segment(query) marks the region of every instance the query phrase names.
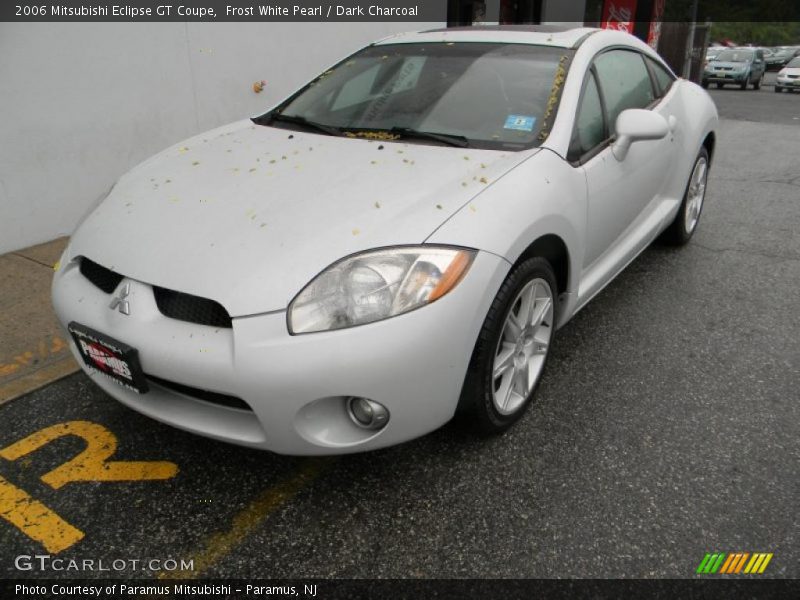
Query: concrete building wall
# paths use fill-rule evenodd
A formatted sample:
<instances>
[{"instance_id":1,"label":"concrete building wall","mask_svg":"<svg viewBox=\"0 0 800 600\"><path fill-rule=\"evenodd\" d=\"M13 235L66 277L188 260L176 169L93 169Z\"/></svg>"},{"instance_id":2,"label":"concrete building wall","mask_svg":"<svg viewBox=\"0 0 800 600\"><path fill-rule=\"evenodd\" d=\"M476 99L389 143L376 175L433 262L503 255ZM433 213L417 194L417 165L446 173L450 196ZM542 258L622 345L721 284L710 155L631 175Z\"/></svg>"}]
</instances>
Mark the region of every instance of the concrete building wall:
<instances>
[{"instance_id":1,"label":"concrete building wall","mask_svg":"<svg viewBox=\"0 0 800 600\"><path fill-rule=\"evenodd\" d=\"M119 176L146 157L184 138L219 125L262 112L329 65L368 42L396 32L444 25L440 23L69 23L1 23L0 28L0 254L70 233L90 206L106 193ZM251 85L260 79L268 82L263 92L255 95Z\"/></svg>"}]
</instances>

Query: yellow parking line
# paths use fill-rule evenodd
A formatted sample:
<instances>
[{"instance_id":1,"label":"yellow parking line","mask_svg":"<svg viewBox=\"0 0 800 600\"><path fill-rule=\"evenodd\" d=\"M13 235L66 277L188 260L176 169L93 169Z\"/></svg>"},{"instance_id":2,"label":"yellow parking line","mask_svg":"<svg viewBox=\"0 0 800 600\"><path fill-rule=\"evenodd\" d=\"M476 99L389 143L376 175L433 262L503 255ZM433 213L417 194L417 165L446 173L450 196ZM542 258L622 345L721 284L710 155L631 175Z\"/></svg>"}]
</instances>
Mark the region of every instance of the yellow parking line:
<instances>
[{"instance_id":1,"label":"yellow parking line","mask_svg":"<svg viewBox=\"0 0 800 600\"><path fill-rule=\"evenodd\" d=\"M24 395L78 371L80 367L70 354L55 362L34 370L20 374L13 379L2 380L3 370L7 365L0 365L0 405Z\"/></svg>"},{"instance_id":2,"label":"yellow parking line","mask_svg":"<svg viewBox=\"0 0 800 600\"><path fill-rule=\"evenodd\" d=\"M29 537L41 543L49 552L57 553L75 544L84 537L84 533L65 521L42 503L36 500L0 476L0 516L12 524Z\"/></svg>"},{"instance_id":3,"label":"yellow parking line","mask_svg":"<svg viewBox=\"0 0 800 600\"><path fill-rule=\"evenodd\" d=\"M165 579L175 578L182 579L190 579L199 577L217 562L226 556L269 516L273 512L313 481L332 463L332 459L306 459L302 463L298 472L290 478L267 489L244 509L233 518L230 529L224 532L216 533L205 540L203 550L191 557L194 567L193 571L162 572L158 578Z\"/></svg>"}]
</instances>

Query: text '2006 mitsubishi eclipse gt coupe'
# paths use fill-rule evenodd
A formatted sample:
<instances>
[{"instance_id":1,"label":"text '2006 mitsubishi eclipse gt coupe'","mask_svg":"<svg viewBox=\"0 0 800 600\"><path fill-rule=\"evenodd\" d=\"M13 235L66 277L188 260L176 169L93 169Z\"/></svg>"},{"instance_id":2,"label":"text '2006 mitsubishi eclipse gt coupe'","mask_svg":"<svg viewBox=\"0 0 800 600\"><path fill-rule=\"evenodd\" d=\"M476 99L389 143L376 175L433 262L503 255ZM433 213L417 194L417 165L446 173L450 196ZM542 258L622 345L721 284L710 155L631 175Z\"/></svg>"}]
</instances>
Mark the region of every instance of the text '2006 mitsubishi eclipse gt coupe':
<instances>
[{"instance_id":1,"label":"text '2006 mitsubishi eclipse gt coupe'","mask_svg":"<svg viewBox=\"0 0 800 600\"><path fill-rule=\"evenodd\" d=\"M168 424L218 440L295 455L359 452L398 443L435 430L458 413L466 424L484 432L501 432L521 417L535 393L558 329L659 235L676 244L688 242L700 218L718 118L707 92L675 75L648 46L625 33L582 28L563 30L522 27L483 27L401 34L379 41L347 57L264 115L204 133L166 150L125 174L73 235L54 278L53 297L57 317L71 335L71 349L98 386L125 405Z\"/></svg>"}]
</instances>

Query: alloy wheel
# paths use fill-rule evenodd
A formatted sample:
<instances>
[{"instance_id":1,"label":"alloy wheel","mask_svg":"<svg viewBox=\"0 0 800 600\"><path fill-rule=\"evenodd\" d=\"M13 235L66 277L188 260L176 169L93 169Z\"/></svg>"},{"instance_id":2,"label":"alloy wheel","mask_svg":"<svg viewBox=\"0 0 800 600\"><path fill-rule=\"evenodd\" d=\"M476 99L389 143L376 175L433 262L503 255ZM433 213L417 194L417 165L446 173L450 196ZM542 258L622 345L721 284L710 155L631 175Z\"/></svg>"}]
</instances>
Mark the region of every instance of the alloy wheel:
<instances>
[{"instance_id":1,"label":"alloy wheel","mask_svg":"<svg viewBox=\"0 0 800 600\"><path fill-rule=\"evenodd\" d=\"M684 223L685 231L689 234L693 232L697 224L702 209L706 187L708 168L707 159L702 155L697 161L691 177L687 194L687 198L684 219Z\"/></svg>"},{"instance_id":2,"label":"alloy wheel","mask_svg":"<svg viewBox=\"0 0 800 600\"><path fill-rule=\"evenodd\" d=\"M492 378L493 403L496 410L503 415L512 414L524 404L534 388L542 372L554 329L554 299L550 285L543 279L537 278L528 282L519 293L512 304L504 323L495 353Z\"/></svg>"}]
</instances>

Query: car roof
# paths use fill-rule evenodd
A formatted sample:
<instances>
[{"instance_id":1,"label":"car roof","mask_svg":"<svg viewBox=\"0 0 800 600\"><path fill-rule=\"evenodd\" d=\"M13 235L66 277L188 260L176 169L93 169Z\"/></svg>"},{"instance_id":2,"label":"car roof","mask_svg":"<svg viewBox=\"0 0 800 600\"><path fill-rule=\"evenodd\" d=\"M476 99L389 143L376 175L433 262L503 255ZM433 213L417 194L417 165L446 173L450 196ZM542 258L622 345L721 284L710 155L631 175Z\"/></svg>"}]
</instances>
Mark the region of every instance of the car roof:
<instances>
[{"instance_id":1,"label":"car roof","mask_svg":"<svg viewBox=\"0 0 800 600\"><path fill-rule=\"evenodd\" d=\"M406 43L459 42L509 43L539 45L567 48L577 48L584 39L601 30L596 28L547 26L535 25L505 25L497 26L454 27L396 34L379 40L375 45Z\"/></svg>"}]
</instances>

